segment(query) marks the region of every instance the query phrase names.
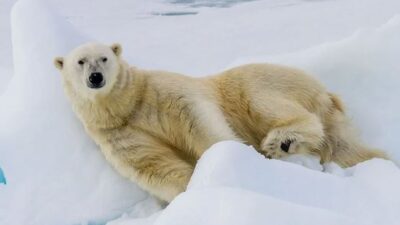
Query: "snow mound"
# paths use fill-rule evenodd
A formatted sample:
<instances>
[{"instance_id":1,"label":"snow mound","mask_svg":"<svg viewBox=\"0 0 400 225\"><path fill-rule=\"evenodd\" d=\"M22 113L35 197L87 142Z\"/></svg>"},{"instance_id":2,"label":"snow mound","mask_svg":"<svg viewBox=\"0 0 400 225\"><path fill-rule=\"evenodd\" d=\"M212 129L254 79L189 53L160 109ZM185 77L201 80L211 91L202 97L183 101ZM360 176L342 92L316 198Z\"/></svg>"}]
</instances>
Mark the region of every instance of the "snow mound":
<instances>
[{"instance_id":1,"label":"snow mound","mask_svg":"<svg viewBox=\"0 0 400 225\"><path fill-rule=\"evenodd\" d=\"M161 225L202 225L206 224L211 225L229 224L242 225L255 224L259 225L263 224L286 225L290 224L303 225L350 225L356 224L353 220L328 211L294 204L254 192L233 188L223 187L209 189L192 191L183 194L170 205L158 219L154 224ZM311 222L310 218L313 218Z\"/></svg>"},{"instance_id":2,"label":"snow mound","mask_svg":"<svg viewBox=\"0 0 400 225\"><path fill-rule=\"evenodd\" d=\"M300 225L318 225L322 224L331 225L361 224L370 225L375 224L396 225L400 219L398 212L400 208L400 197L397 193L400 187L400 171L392 162L378 159L367 161L352 168L344 169L337 167L329 173L324 173L291 163L275 160L266 159L251 147L232 141L216 143L201 158L196 168L186 192L178 196L165 210L146 221L124 218L123 220L111 222L108 225L137 224L178 225L230 224L241 225L249 224Z\"/></svg>"},{"instance_id":3,"label":"snow mound","mask_svg":"<svg viewBox=\"0 0 400 225\"><path fill-rule=\"evenodd\" d=\"M15 74L5 92L0 99L0 163L7 177L7 186L0 185L0 224L8 225L27 224L50 225L75 224L104 221L118 216L138 202L146 198L147 194L141 190L134 184L122 178L111 169L74 115L69 104L64 97L60 76L51 62L55 56L66 54L72 48L88 40L81 36L62 18L52 14L52 10L40 1L26 1L17 2L12 11L12 34Z\"/></svg>"},{"instance_id":4,"label":"snow mound","mask_svg":"<svg viewBox=\"0 0 400 225\"><path fill-rule=\"evenodd\" d=\"M190 190L195 190L221 186L248 190L299 205L327 210L345 217L355 219L360 224L375 221L384 224L394 224L393 218L400 218L397 213L400 208L400 197L396 194L400 187L400 171L392 162L378 159L371 160L360 164L352 168L342 169L338 167L332 172L346 174L345 176L339 176L308 169L295 164L274 160L267 160L248 146L232 142L223 142L213 146L201 159L189 187Z\"/></svg>"}]
</instances>

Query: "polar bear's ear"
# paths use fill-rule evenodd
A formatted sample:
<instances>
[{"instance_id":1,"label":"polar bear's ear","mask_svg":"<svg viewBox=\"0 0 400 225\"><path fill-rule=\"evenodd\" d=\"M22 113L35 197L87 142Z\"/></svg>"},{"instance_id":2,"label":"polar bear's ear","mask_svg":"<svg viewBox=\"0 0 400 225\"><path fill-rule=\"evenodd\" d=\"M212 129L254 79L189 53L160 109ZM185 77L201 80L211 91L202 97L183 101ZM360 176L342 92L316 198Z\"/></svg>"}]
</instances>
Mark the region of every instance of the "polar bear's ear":
<instances>
[{"instance_id":1,"label":"polar bear's ear","mask_svg":"<svg viewBox=\"0 0 400 225\"><path fill-rule=\"evenodd\" d=\"M122 48L120 44L116 43L115 43L111 45L111 48L114 53L116 56L120 56L122 52Z\"/></svg>"},{"instance_id":2,"label":"polar bear's ear","mask_svg":"<svg viewBox=\"0 0 400 225\"><path fill-rule=\"evenodd\" d=\"M56 57L54 60L54 64L57 69L62 70L64 65L64 58L62 57Z\"/></svg>"}]
</instances>

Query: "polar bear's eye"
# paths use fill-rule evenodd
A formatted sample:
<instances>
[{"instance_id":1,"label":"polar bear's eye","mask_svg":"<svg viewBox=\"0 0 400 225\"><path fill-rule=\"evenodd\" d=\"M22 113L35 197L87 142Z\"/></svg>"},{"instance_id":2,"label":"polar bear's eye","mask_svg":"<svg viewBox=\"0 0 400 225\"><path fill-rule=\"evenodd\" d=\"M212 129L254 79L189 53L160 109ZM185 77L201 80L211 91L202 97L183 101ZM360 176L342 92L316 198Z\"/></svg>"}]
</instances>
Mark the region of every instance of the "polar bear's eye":
<instances>
[{"instance_id":1,"label":"polar bear's eye","mask_svg":"<svg viewBox=\"0 0 400 225\"><path fill-rule=\"evenodd\" d=\"M78 63L79 65L83 65L84 63L84 61L83 60L79 60Z\"/></svg>"},{"instance_id":2,"label":"polar bear's eye","mask_svg":"<svg viewBox=\"0 0 400 225\"><path fill-rule=\"evenodd\" d=\"M107 62L108 58L107 60L107 57L103 57L101 58L102 62Z\"/></svg>"}]
</instances>

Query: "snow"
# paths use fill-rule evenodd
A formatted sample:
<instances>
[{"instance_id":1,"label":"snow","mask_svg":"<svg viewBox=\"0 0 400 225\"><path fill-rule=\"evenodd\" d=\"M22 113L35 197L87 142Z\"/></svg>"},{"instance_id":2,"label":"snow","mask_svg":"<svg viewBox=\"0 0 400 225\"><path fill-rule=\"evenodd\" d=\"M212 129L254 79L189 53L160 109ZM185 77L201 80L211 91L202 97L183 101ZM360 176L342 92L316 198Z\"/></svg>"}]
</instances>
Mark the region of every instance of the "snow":
<instances>
[{"instance_id":1,"label":"snow","mask_svg":"<svg viewBox=\"0 0 400 225\"><path fill-rule=\"evenodd\" d=\"M333 175L305 168L298 165L274 160L267 160L244 145L236 143L220 143L211 148L201 159L189 187L190 191L209 188L227 187L251 191L298 205L327 210L334 214L354 220L355 224L398 224L398 212L400 205L400 195L394 195L400 186L400 171L394 164L383 160L376 159L359 164L353 168L342 170L346 176ZM332 224L342 224L340 221ZM286 221L282 217L280 221ZM397 221L391 220L397 217ZM269 212L263 211L264 215ZM282 222L277 224L286 224ZM243 161L245 163L237 163Z\"/></svg>"},{"instance_id":2,"label":"snow","mask_svg":"<svg viewBox=\"0 0 400 225\"><path fill-rule=\"evenodd\" d=\"M217 72L235 65L250 62L274 62L299 67L317 76L330 90L339 94L348 106L348 113L360 129L363 140L371 145L385 150L396 162L400 162L397 135L400 130L400 116L398 103L400 74L400 26L400 1L356 0L313 1L291 0L266 0L234 4L230 1L220 1L207 8L211 1L189 1L185 4L138 0L106 1L21 0L13 7L11 29L7 24L11 0L0 0L0 33L9 34L0 37L0 92L0 165L7 177L7 185L0 184L0 224L10 225L97 224L124 225L177 224L274 224L278 225L299 224L375 224L396 225L400 223L399 169L391 162L377 159L359 164L352 168L342 169L333 163L320 166L317 158L294 155L282 161L265 159L248 146L233 142L225 142L214 145L200 160L187 191L179 196L165 209L155 200L135 185L122 178L109 166L74 115L64 95L59 74L51 63L55 56L64 55L75 46L93 39L107 43L120 42L124 49L123 55L130 63L140 67L175 71L198 76Z\"/></svg>"},{"instance_id":3,"label":"snow","mask_svg":"<svg viewBox=\"0 0 400 225\"><path fill-rule=\"evenodd\" d=\"M288 224L309 225L319 224L334 225L346 225L355 224L353 220L344 217L327 211L298 205L283 201L253 192L244 190L229 188L217 188L213 189L198 191L191 191L182 195L174 202L170 206L159 218L155 224L175 224L179 225L190 224L196 225L205 224L217 225L218 224L233 224L237 225L256 224L265 224L284 225ZM193 204L193 202L198 202L201 204ZM311 222L309 218L313 218Z\"/></svg>"},{"instance_id":4,"label":"snow","mask_svg":"<svg viewBox=\"0 0 400 225\"><path fill-rule=\"evenodd\" d=\"M11 44L10 27L9 23L10 21L9 16L10 18L10 11L13 1L14 0L1 0L0 3L0 41L0 53L1 57L0 64L0 80L3 82L0 82L0 96L5 88L11 76L12 72L12 67L10 67L12 62L11 55Z\"/></svg>"}]
</instances>

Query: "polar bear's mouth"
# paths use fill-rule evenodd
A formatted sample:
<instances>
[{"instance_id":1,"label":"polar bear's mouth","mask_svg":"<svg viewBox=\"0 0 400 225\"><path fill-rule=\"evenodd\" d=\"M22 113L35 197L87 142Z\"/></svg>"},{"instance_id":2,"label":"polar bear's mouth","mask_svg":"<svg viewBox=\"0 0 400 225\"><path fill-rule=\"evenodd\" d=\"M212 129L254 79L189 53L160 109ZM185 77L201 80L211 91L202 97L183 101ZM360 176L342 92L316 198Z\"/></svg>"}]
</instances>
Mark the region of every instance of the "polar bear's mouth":
<instances>
[{"instance_id":1,"label":"polar bear's mouth","mask_svg":"<svg viewBox=\"0 0 400 225\"><path fill-rule=\"evenodd\" d=\"M90 83L89 82L87 86L90 88L95 89L97 89L102 88L105 84L105 82L103 82L97 85L94 85Z\"/></svg>"},{"instance_id":2,"label":"polar bear's mouth","mask_svg":"<svg viewBox=\"0 0 400 225\"><path fill-rule=\"evenodd\" d=\"M102 73L96 72L92 72L94 73L91 73L87 81L87 86L90 88L97 89L103 87L105 84L104 75L103 77Z\"/></svg>"}]
</instances>

